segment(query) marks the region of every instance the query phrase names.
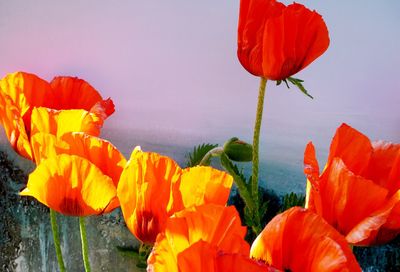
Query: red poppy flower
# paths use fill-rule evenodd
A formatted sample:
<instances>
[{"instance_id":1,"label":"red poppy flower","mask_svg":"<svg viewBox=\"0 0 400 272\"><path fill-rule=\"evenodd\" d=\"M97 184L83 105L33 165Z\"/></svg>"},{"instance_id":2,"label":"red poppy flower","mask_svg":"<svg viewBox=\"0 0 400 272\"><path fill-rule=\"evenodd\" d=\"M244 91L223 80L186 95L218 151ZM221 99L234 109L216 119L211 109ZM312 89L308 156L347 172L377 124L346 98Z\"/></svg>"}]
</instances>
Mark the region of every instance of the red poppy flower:
<instances>
[{"instance_id":1,"label":"red poppy flower","mask_svg":"<svg viewBox=\"0 0 400 272\"><path fill-rule=\"evenodd\" d=\"M262 260L267 264L281 271L305 272L322 271L361 271L361 270L344 237L328 224L318 215L308 210L298 207L294 207L276 216L272 219L253 243L251 249L251 257L257 260Z\"/></svg>"},{"instance_id":2,"label":"red poppy flower","mask_svg":"<svg viewBox=\"0 0 400 272\"><path fill-rule=\"evenodd\" d=\"M108 141L79 132L65 134L60 138L48 133L36 133L32 138L32 146L35 156L38 160L38 166L29 176L27 187L20 194L26 196L32 196L45 205L63 214L75 216L83 216L99 214L109 212L119 206L116 191L120 175L125 165L126 161L122 154Z\"/></svg>"},{"instance_id":3,"label":"red poppy flower","mask_svg":"<svg viewBox=\"0 0 400 272\"><path fill-rule=\"evenodd\" d=\"M304 160L305 167L304 171L308 178L307 207L319 214L330 224L346 237L348 242L355 245L368 245L384 243L394 238L400 231L400 145L381 141L371 143L367 137L356 130L343 123L337 130L331 144L328 160L323 172L319 176L319 167L316 159L314 146L310 142L306 148Z\"/></svg>"},{"instance_id":4,"label":"red poppy flower","mask_svg":"<svg viewBox=\"0 0 400 272\"><path fill-rule=\"evenodd\" d=\"M3 125L7 136L13 148L21 155L31 160L35 160L32 156L32 151L30 145L30 139L32 135L38 131L44 132L61 134L69 131L83 131L96 136L99 135L100 129L105 119L114 112L114 106L111 99L103 100L98 92L86 82L80 79L71 77L56 77L49 83L33 74L21 72L17 72L9 75L0 80L0 121ZM46 129L46 131L41 131L41 129ZM36 108L39 109L34 113Z\"/></svg>"},{"instance_id":5,"label":"red poppy flower","mask_svg":"<svg viewBox=\"0 0 400 272\"><path fill-rule=\"evenodd\" d=\"M238 29L238 50L237 52L239 60L245 69L254 75L273 80L283 80L295 74L307 66L326 51L329 45L329 37L327 28L321 16L316 11L311 11L297 2L287 6L274 0L241 0Z\"/></svg>"},{"instance_id":6,"label":"red poppy flower","mask_svg":"<svg viewBox=\"0 0 400 272\"><path fill-rule=\"evenodd\" d=\"M131 232L140 240L145 243L154 244L157 234L164 229L168 217L176 212L188 207L211 203L225 205L228 199L230 190L233 182L233 178L224 172L208 167L195 167L182 170L172 159L153 153L147 153L136 149L132 153L131 157L122 173L118 187L118 196L121 204L121 208L127 225Z\"/></svg>"}]
</instances>

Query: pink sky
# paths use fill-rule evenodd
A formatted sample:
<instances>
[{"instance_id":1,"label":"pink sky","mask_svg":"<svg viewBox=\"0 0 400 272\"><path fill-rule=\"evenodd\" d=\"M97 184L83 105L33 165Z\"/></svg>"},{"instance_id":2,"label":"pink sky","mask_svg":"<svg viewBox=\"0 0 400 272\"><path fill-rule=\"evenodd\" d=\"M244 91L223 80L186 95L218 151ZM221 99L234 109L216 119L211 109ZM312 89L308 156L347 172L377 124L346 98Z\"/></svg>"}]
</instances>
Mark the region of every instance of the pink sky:
<instances>
[{"instance_id":1,"label":"pink sky","mask_svg":"<svg viewBox=\"0 0 400 272\"><path fill-rule=\"evenodd\" d=\"M214 0L194 1L175 0L143 1L107 1L103 0L65 1L42 0L28 1L0 1L0 76L19 70L31 72L49 80L56 75L72 75L86 79L105 96L112 96L118 110L106 125L106 129L124 128L176 135L183 138L221 141L235 135L250 141L259 80L245 71L240 65L236 57L236 31L239 1L218 1ZM280 141L302 143L312 139L319 141L326 148L335 129L342 122L347 122L375 139L379 138L400 142L400 82L398 78L400 59L400 18L398 14L400 2L396 0L376 1L318 1L300 1L323 15L330 32L331 44L326 54L296 76L305 80L306 87L316 99L312 101L293 88L275 87L273 82L268 83L262 142Z\"/></svg>"}]
</instances>

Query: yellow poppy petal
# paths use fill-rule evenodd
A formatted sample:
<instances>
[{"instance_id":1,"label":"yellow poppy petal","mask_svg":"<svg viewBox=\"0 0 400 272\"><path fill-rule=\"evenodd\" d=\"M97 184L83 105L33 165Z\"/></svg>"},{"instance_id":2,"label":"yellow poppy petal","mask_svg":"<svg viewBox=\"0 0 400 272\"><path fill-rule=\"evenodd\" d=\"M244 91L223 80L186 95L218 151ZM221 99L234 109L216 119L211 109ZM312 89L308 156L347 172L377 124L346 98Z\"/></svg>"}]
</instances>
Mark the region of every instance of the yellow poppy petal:
<instances>
[{"instance_id":1,"label":"yellow poppy petal","mask_svg":"<svg viewBox=\"0 0 400 272\"><path fill-rule=\"evenodd\" d=\"M85 216L89 215L102 214L113 199L116 199L116 189L111 178L105 175L94 165L84 158L63 154L42 161L34 171L30 174L26 189L19 194L34 197L39 201L49 207L63 214L75 216Z\"/></svg>"},{"instance_id":2,"label":"yellow poppy petal","mask_svg":"<svg viewBox=\"0 0 400 272\"><path fill-rule=\"evenodd\" d=\"M180 189L182 196L184 207L197 206L210 203L222 205L226 205L230 192L233 181L233 177L226 173L215 169L211 167L201 166L190 168L182 170Z\"/></svg>"},{"instance_id":3,"label":"yellow poppy petal","mask_svg":"<svg viewBox=\"0 0 400 272\"><path fill-rule=\"evenodd\" d=\"M19 110L22 117L23 116L30 111L31 107L50 107L53 100L52 95L52 90L49 83L33 74L22 72L15 72L17 73L8 74L7 76L0 80L0 88L2 92L10 96L13 101Z\"/></svg>"},{"instance_id":4,"label":"yellow poppy petal","mask_svg":"<svg viewBox=\"0 0 400 272\"><path fill-rule=\"evenodd\" d=\"M26 158L32 160L32 151L29 142L28 134L27 133L24 122L21 116L20 111L15 105L11 98L3 93L0 92L0 121L3 126L5 130L6 135L12 147L17 153Z\"/></svg>"},{"instance_id":5,"label":"yellow poppy petal","mask_svg":"<svg viewBox=\"0 0 400 272\"><path fill-rule=\"evenodd\" d=\"M31 135L34 135L36 133L41 132L53 134L59 137L68 132L72 132L77 131L86 133L97 137L100 133L100 129L103 124L103 120L96 115L84 110L63 110L59 111L46 108L34 108L32 111L31 131Z\"/></svg>"},{"instance_id":6,"label":"yellow poppy petal","mask_svg":"<svg viewBox=\"0 0 400 272\"><path fill-rule=\"evenodd\" d=\"M224 252L237 253L245 255L249 255L249 246L244 239L246 228L241 226L240 218L236 210L233 206L228 207L211 204L200 206L190 208L177 213L172 217L167 220L165 231L158 236L156 243L148 260L148 264L152 267L154 267L154 271L176 271L178 255L187 249L192 245L199 241L204 241Z\"/></svg>"},{"instance_id":7,"label":"yellow poppy petal","mask_svg":"<svg viewBox=\"0 0 400 272\"><path fill-rule=\"evenodd\" d=\"M175 162L167 157L152 153L142 152L138 150L134 150L121 175L118 187L118 195L126 224L132 233L143 242L150 243L154 243L156 237L159 232L163 230L167 218L170 214L169 203L173 201L173 194L178 191L181 169Z\"/></svg>"}]
</instances>

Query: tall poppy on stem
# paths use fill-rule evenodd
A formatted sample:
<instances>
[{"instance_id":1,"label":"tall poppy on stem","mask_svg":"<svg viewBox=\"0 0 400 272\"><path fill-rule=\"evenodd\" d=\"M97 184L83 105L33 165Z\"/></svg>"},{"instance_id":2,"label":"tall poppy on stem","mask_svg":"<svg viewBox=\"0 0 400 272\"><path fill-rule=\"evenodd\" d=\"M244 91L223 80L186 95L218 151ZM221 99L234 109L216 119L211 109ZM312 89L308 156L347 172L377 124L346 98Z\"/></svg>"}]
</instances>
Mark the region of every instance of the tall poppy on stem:
<instances>
[{"instance_id":1,"label":"tall poppy on stem","mask_svg":"<svg viewBox=\"0 0 400 272\"><path fill-rule=\"evenodd\" d=\"M240 7L238 29L238 44L237 55L242 66L253 75L261 77L254 130L253 141L253 150L251 188L251 194L256 203L256 207L259 207L258 184L259 150L259 139L263 110L265 91L267 79L276 80L278 85L284 81L289 88L288 82L292 83L304 93L312 98L302 84L302 80L290 77L307 66L326 51L329 45L328 30L321 16L316 11L311 11L301 4L295 3L287 6L275 0L240 0ZM260 214L253 219L253 224L260 230ZM240 195L247 195L246 191Z\"/></svg>"},{"instance_id":2,"label":"tall poppy on stem","mask_svg":"<svg viewBox=\"0 0 400 272\"><path fill-rule=\"evenodd\" d=\"M372 142L364 135L346 124L342 124L337 130L330 147L330 151L327 163L323 171L319 175L319 168L315 153L315 149L311 142L306 147L304 159L305 166L304 171L308 179L306 207L319 214L330 224L346 237L347 241L354 245L370 245L386 243L392 239L400 233L400 145L382 141Z\"/></svg>"},{"instance_id":3,"label":"tall poppy on stem","mask_svg":"<svg viewBox=\"0 0 400 272\"><path fill-rule=\"evenodd\" d=\"M7 137L12 147L18 154L35 162L37 159L32 155L31 138L35 133L51 133L59 137L66 132L81 131L94 135L99 135L101 126L106 118L114 112L114 105L111 99L103 100L99 93L84 80L72 77L56 77L49 83L35 75L23 72L18 72L8 75L0 80L0 122L4 126ZM66 270L62 257L57 228L56 216L54 211L50 208L50 216L53 235L59 267L62 272Z\"/></svg>"},{"instance_id":4,"label":"tall poppy on stem","mask_svg":"<svg viewBox=\"0 0 400 272\"><path fill-rule=\"evenodd\" d=\"M90 271L85 225L83 216L103 214L111 211L119 206L116 191L120 175L126 162L125 158L112 144L105 140L79 132L74 133L66 133L60 138L48 133L36 133L32 138L33 152L39 163L37 167L29 176L27 186L20 194L26 196L32 196L53 210L65 215L74 216L79 216L82 244L82 250L84 261L85 271Z\"/></svg>"},{"instance_id":5,"label":"tall poppy on stem","mask_svg":"<svg viewBox=\"0 0 400 272\"><path fill-rule=\"evenodd\" d=\"M131 157L121 175L118 187L118 196L126 224L132 233L142 242L148 244L154 244L157 234L164 230L168 218L176 212L188 207L211 203L225 205L228 199L230 191L233 181L232 177L224 172L208 167L204 166L182 169L178 166L176 162L166 156L162 156L156 153L148 153L136 148L132 153Z\"/></svg>"}]
</instances>

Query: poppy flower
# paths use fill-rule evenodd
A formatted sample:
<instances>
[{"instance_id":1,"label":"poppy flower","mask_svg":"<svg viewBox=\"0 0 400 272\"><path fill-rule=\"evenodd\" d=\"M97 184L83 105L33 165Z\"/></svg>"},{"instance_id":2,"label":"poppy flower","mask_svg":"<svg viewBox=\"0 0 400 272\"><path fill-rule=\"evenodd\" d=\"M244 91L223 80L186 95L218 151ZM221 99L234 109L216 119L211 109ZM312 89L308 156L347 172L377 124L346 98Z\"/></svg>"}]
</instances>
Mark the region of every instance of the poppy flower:
<instances>
[{"instance_id":1,"label":"poppy flower","mask_svg":"<svg viewBox=\"0 0 400 272\"><path fill-rule=\"evenodd\" d=\"M213 203L222 205L226 204L233 181L232 177L224 172L208 167L202 166L184 169L183 170L178 166L176 162L169 158L155 153L147 153L136 149L132 152L131 157L122 173L118 186L118 196L126 223L131 232L140 240L145 243L153 244L158 233L164 229L166 224L167 218L176 212L182 210L186 207L208 203Z\"/></svg>"},{"instance_id":2,"label":"poppy flower","mask_svg":"<svg viewBox=\"0 0 400 272\"><path fill-rule=\"evenodd\" d=\"M244 240L245 229L241 225L237 212L233 206L227 207L212 205L203 205L179 212L167 220L165 231L159 234L151 254L148 260L148 271L196 272L205 271L215 272L232 271L240 272L249 271L259 272L276 271L310 272L315 271L361 271L359 266L344 237L315 213L298 207L293 208L275 217L265 228L253 243L250 251L248 244Z\"/></svg>"},{"instance_id":3,"label":"poppy flower","mask_svg":"<svg viewBox=\"0 0 400 272\"><path fill-rule=\"evenodd\" d=\"M307 145L304 160L305 167L304 171L308 179L308 185L306 205L311 210L319 214L330 224L346 237L348 242L355 245L370 245L386 243L400 233L400 145L382 141L372 143L366 136L346 124L342 124L337 130L330 147L330 151L327 163L323 172L319 175L319 168L315 153L315 149L311 142Z\"/></svg>"},{"instance_id":4,"label":"poppy flower","mask_svg":"<svg viewBox=\"0 0 400 272\"><path fill-rule=\"evenodd\" d=\"M253 243L250 251L251 257L257 260L262 261L280 271L306 272L319 271L361 271L361 270L344 237L318 215L308 210L298 207L294 207L274 217L267 225Z\"/></svg>"},{"instance_id":5,"label":"poppy flower","mask_svg":"<svg viewBox=\"0 0 400 272\"><path fill-rule=\"evenodd\" d=\"M273 80L283 80L295 74L306 67L326 51L329 45L329 37L327 28L321 16L315 11L311 11L301 4L295 3L287 6L274 0L241 0L238 27L238 48L237 52L239 60L243 67L251 74Z\"/></svg>"},{"instance_id":6,"label":"poppy flower","mask_svg":"<svg viewBox=\"0 0 400 272\"><path fill-rule=\"evenodd\" d=\"M172 217L167 219L165 231L158 235L155 245L148 260L148 271L164 271L175 272L191 271L195 272L199 271L254 271L248 269L254 266L263 268L263 265L259 265L248 258L249 254L249 246L244 239L246 232L246 227L242 226L239 214L233 206L227 207L219 205L207 204L208 205L197 206L178 212ZM242 270L217 270L222 267L235 263L247 263L249 267L235 267ZM266 271L264 270L253 270L256 271Z\"/></svg>"},{"instance_id":7,"label":"poppy flower","mask_svg":"<svg viewBox=\"0 0 400 272\"><path fill-rule=\"evenodd\" d=\"M54 133L54 129L59 134L69 131L83 131L97 136L105 119L114 112L114 106L111 99L103 100L99 93L84 80L72 77L56 77L49 83L35 75L23 72L17 72L9 75L0 80L0 121L3 125L7 136L12 147L21 155L31 160L35 160L32 154L32 150L30 144L30 139L32 135L45 126L47 130L43 132Z\"/></svg>"},{"instance_id":8,"label":"poppy flower","mask_svg":"<svg viewBox=\"0 0 400 272\"><path fill-rule=\"evenodd\" d=\"M108 141L81 132L65 133L60 138L48 133L37 133L32 138L33 151L39 163L37 167L29 176L27 186L20 194L26 196L32 196L42 203L54 210L66 215L77 216L83 216L99 214L109 212L119 206L116 191L120 175L126 162L122 154Z\"/></svg>"}]
</instances>

